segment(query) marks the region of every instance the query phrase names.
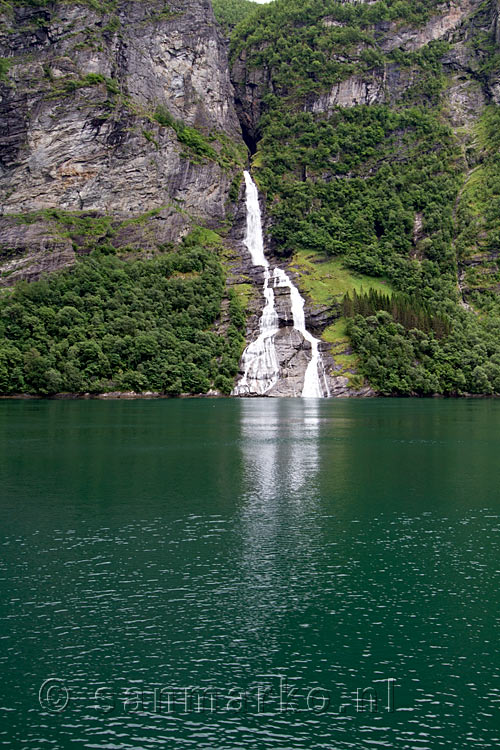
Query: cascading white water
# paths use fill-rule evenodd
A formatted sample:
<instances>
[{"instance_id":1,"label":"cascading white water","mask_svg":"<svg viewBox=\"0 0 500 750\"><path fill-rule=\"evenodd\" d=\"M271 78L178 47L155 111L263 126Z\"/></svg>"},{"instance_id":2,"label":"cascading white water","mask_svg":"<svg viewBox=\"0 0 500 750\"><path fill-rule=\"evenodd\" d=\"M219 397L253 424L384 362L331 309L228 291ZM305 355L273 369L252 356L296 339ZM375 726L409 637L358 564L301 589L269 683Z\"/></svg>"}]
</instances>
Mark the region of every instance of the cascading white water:
<instances>
[{"instance_id":1,"label":"cascading white water","mask_svg":"<svg viewBox=\"0 0 500 750\"><path fill-rule=\"evenodd\" d=\"M288 287L290 291L291 307L294 328L300 332L304 339L310 343L312 354L311 359L306 370L302 395L303 398L322 398L325 394L330 395L319 350L319 341L307 331L306 326L304 308L305 302L298 290L282 269L276 268L274 272L274 276L279 282L278 286ZM323 377L324 391L321 385L320 375L319 372L321 367Z\"/></svg>"},{"instance_id":2,"label":"cascading white water","mask_svg":"<svg viewBox=\"0 0 500 750\"><path fill-rule=\"evenodd\" d=\"M306 370L302 394L302 398L320 398L330 396L319 349L319 341L306 330L304 307L304 300L297 289L282 269L276 268L272 274L264 252L264 243L258 190L249 173L245 171L247 222L247 230L245 243L250 253L253 265L264 267L264 294L266 302L259 324L260 332L258 338L248 346L243 355L243 366L244 374L234 391L234 395L264 395L278 382L280 371L274 340L279 330L279 323L275 305L274 286L286 287L290 290L291 308L294 328L311 344L312 357ZM322 371L324 387L322 387L320 377L320 368Z\"/></svg>"},{"instance_id":3,"label":"cascading white water","mask_svg":"<svg viewBox=\"0 0 500 750\"><path fill-rule=\"evenodd\" d=\"M243 355L244 375L234 392L235 395L245 395L250 394L263 395L275 385L279 378L280 369L274 343L274 336L279 331L278 318L275 307L274 291L271 285L272 277L268 262L264 253L264 244L258 190L249 173L245 171L247 220L247 230L245 243L250 253L253 265L264 267L264 294L266 302L260 321L260 332L258 338L248 346Z\"/></svg>"}]
</instances>

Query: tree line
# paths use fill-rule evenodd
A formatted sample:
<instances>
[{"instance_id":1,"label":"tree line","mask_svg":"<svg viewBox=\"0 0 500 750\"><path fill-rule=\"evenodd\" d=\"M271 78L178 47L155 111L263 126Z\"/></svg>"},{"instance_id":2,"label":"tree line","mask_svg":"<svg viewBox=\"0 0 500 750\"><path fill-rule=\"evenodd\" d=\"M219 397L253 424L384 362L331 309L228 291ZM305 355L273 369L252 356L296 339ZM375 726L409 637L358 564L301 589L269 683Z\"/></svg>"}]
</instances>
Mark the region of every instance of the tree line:
<instances>
[{"instance_id":1,"label":"tree line","mask_svg":"<svg viewBox=\"0 0 500 750\"><path fill-rule=\"evenodd\" d=\"M426 333L433 332L437 338L442 338L451 332L451 320L447 317L432 313L430 306L423 303L414 297L398 294L390 295L371 289L368 293L354 291L352 297L348 292L344 297L342 305L344 318L352 318L359 314L365 317L371 316L382 310L389 313L394 321L402 325L406 330L417 329Z\"/></svg>"}]
</instances>

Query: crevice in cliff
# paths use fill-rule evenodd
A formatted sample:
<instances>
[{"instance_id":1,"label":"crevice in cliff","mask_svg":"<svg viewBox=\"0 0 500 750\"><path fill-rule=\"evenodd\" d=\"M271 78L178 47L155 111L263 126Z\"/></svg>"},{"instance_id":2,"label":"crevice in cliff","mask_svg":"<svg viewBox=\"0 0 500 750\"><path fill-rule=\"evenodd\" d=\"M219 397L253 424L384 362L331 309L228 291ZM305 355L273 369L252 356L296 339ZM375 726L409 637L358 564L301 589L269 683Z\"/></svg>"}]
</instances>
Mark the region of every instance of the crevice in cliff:
<instances>
[{"instance_id":1,"label":"crevice in cliff","mask_svg":"<svg viewBox=\"0 0 500 750\"><path fill-rule=\"evenodd\" d=\"M239 84L232 78L232 82L234 89L234 106L239 122L243 139L249 151L250 158L256 154L257 149L260 138L255 118L252 113L248 111L248 107L241 93Z\"/></svg>"},{"instance_id":2,"label":"crevice in cliff","mask_svg":"<svg viewBox=\"0 0 500 750\"><path fill-rule=\"evenodd\" d=\"M259 139L256 135L252 129L247 126L241 117L240 121L243 139L249 151L250 157L254 156L257 150Z\"/></svg>"}]
</instances>

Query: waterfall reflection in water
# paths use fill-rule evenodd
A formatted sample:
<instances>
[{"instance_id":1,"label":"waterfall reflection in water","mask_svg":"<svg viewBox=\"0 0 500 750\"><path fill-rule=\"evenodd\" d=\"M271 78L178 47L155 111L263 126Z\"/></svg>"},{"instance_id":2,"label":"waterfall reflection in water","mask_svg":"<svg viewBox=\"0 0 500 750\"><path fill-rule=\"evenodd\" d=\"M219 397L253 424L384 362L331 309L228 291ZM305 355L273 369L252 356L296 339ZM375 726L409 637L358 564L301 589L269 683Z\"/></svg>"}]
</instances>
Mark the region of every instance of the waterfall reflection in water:
<instances>
[{"instance_id":1,"label":"waterfall reflection in water","mask_svg":"<svg viewBox=\"0 0 500 750\"><path fill-rule=\"evenodd\" d=\"M241 410L241 428L244 466L248 487L252 488L251 495L263 500L286 496L292 501L295 493L307 487L313 490L319 467L318 441L320 428L319 403L316 399L298 399L293 402L293 409L291 414L290 405L286 406L281 399L266 401L255 400L243 402Z\"/></svg>"},{"instance_id":2,"label":"waterfall reflection in water","mask_svg":"<svg viewBox=\"0 0 500 750\"><path fill-rule=\"evenodd\" d=\"M242 579L245 596L239 601L239 619L242 633L260 654L262 665L272 669L272 657L280 648L277 625L290 608L290 591L306 591L310 570L306 562L309 558L311 541L316 547L319 530L314 523L315 516L314 507L318 501L320 410L321 400L252 399L241 401L240 420L244 501L240 513L241 542L239 560L236 566Z\"/></svg>"}]
</instances>

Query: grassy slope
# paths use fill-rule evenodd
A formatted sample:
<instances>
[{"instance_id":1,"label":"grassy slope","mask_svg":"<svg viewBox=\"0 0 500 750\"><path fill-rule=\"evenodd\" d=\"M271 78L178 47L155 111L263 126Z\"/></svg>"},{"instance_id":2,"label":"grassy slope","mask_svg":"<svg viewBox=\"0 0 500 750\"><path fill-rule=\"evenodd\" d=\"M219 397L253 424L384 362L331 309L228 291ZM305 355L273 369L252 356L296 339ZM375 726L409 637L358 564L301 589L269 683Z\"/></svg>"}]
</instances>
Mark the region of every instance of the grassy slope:
<instances>
[{"instance_id":1,"label":"grassy slope","mask_svg":"<svg viewBox=\"0 0 500 750\"><path fill-rule=\"evenodd\" d=\"M294 255L291 268L299 273L302 288L316 304L325 305L333 305L341 302L345 294L355 291L359 293L372 289L387 294L391 294L391 288L387 280L360 274L346 267L340 258L326 258L320 254L305 250L300 250Z\"/></svg>"},{"instance_id":2,"label":"grassy slope","mask_svg":"<svg viewBox=\"0 0 500 750\"><path fill-rule=\"evenodd\" d=\"M341 259L337 258L325 259L323 255L306 251L298 251L294 256L290 268L298 275L300 288L317 305L334 305L341 302L346 293L360 293L372 290L391 295L392 289L386 280L359 274L345 267ZM337 375L348 377L351 387L356 388L361 386L363 379L357 375L359 368L359 357L352 352L346 330L346 319L342 317L323 331L322 339L332 345L332 352L337 368Z\"/></svg>"}]
</instances>

